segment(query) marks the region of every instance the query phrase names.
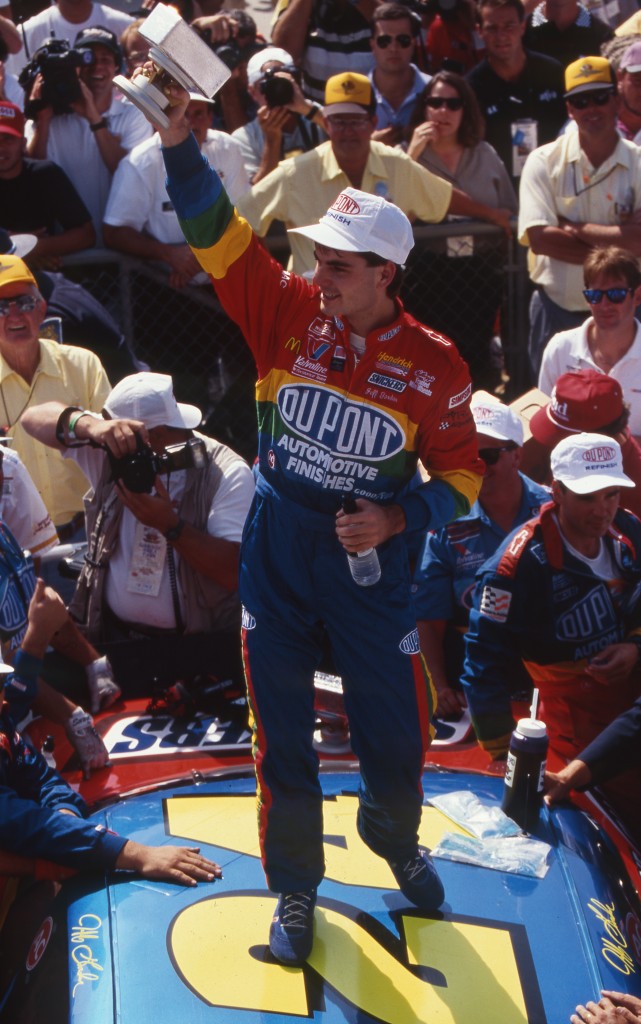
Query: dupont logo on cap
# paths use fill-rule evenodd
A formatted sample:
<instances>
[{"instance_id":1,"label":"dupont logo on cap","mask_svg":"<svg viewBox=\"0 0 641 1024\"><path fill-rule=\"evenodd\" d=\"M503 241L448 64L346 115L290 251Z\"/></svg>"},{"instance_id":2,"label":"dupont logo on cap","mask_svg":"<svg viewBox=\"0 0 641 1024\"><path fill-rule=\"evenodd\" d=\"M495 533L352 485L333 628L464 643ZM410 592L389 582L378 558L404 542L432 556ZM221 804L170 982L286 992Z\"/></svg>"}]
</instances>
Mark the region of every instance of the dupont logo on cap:
<instances>
[{"instance_id":1,"label":"dupont logo on cap","mask_svg":"<svg viewBox=\"0 0 641 1024\"><path fill-rule=\"evenodd\" d=\"M343 192L337 197L336 201L332 204L331 209L341 213L354 215L360 213L360 207L355 199Z\"/></svg>"},{"instance_id":2,"label":"dupont logo on cap","mask_svg":"<svg viewBox=\"0 0 641 1024\"><path fill-rule=\"evenodd\" d=\"M632 487L636 484L624 473L621 449L617 441L595 433L580 433L566 437L557 444L551 455L551 468L553 479L563 484L573 493L582 495L608 488Z\"/></svg>"},{"instance_id":3,"label":"dupont logo on cap","mask_svg":"<svg viewBox=\"0 0 641 1024\"><path fill-rule=\"evenodd\" d=\"M595 464L599 467L606 468L610 468L615 465L616 451L614 447L601 445L587 450L582 455L584 461Z\"/></svg>"}]
</instances>

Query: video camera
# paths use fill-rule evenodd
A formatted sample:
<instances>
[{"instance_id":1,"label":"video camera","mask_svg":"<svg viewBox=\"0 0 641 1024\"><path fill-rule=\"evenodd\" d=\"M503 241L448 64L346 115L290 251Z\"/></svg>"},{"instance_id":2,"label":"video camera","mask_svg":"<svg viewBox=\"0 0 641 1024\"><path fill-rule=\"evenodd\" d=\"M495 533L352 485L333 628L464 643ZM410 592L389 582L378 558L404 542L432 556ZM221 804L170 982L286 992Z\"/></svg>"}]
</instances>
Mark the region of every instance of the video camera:
<instances>
[{"instance_id":1,"label":"video camera","mask_svg":"<svg viewBox=\"0 0 641 1024\"><path fill-rule=\"evenodd\" d=\"M160 453L156 453L138 437L138 447L136 453L118 459L106 448L110 461L114 481L123 483L128 490L139 494L151 492L157 475L193 468L197 470L203 470L207 464L207 456L205 443L201 439L191 438L184 442L168 446Z\"/></svg>"},{"instance_id":2,"label":"video camera","mask_svg":"<svg viewBox=\"0 0 641 1024\"><path fill-rule=\"evenodd\" d=\"M64 39L48 38L38 49L31 60L21 71L18 81L25 93L26 101L24 110L26 119L33 119L38 112L46 107L51 107L54 114L63 114L72 112L71 104L80 100L82 96L77 70L94 62L91 50L74 48ZM40 73L43 79L42 94L41 99L29 100L35 78Z\"/></svg>"},{"instance_id":3,"label":"video camera","mask_svg":"<svg viewBox=\"0 0 641 1024\"><path fill-rule=\"evenodd\" d=\"M269 68L265 70L259 83L260 92L264 95L266 104L270 108L287 106L294 100L294 88L292 82L287 78L282 77L280 73L284 72L291 76L300 85L300 69L294 65L281 65L283 66Z\"/></svg>"}]
</instances>

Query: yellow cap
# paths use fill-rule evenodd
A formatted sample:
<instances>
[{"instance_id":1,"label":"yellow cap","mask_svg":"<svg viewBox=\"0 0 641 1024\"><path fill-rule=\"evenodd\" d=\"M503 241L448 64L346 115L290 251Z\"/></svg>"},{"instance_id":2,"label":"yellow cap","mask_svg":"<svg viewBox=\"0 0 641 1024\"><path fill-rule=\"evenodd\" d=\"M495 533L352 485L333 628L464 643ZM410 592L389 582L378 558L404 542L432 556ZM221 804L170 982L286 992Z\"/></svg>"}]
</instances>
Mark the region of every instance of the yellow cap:
<instances>
[{"instance_id":1,"label":"yellow cap","mask_svg":"<svg viewBox=\"0 0 641 1024\"><path fill-rule=\"evenodd\" d=\"M565 71L565 97L605 87L614 87L614 79L611 65L607 59L599 56L593 57L582 57L570 64Z\"/></svg>"},{"instance_id":2,"label":"yellow cap","mask_svg":"<svg viewBox=\"0 0 641 1024\"><path fill-rule=\"evenodd\" d=\"M329 114L344 113L362 113L365 109L368 113L372 109L374 101L372 86L368 78L364 75L351 72L345 72L331 77L327 80L325 88L325 113Z\"/></svg>"},{"instance_id":3,"label":"yellow cap","mask_svg":"<svg viewBox=\"0 0 641 1024\"><path fill-rule=\"evenodd\" d=\"M18 283L23 283L36 286L36 281L32 273L22 259L18 257L9 255L0 255L0 291L6 286Z\"/></svg>"}]
</instances>

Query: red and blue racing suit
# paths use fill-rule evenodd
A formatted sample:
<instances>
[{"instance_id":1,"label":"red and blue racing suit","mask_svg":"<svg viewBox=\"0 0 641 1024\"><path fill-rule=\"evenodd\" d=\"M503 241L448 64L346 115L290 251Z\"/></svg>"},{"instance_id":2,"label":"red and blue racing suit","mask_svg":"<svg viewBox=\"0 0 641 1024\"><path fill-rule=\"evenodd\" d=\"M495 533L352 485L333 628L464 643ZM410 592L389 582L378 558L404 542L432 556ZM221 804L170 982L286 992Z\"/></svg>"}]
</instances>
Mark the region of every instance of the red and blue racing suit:
<instances>
[{"instance_id":1,"label":"red and blue racing suit","mask_svg":"<svg viewBox=\"0 0 641 1024\"><path fill-rule=\"evenodd\" d=\"M468 511L477 496L482 471L469 404L471 386L467 368L450 342L417 323L398 305L396 320L368 336L365 354L358 362L350 348L350 324L322 313L318 288L287 272L270 257L232 207L216 176L191 140L164 151L170 195L191 248L212 279L223 308L240 326L256 360L259 455L257 490L243 538L240 585L246 674L254 721L261 849L269 886L279 893L316 887L323 875L322 796L318 781L318 759L311 743L314 729L313 678L327 630L337 671L342 675L353 749L360 759L361 783L358 829L365 842L378 854L394 861L415 850L422 803L421 776L432 708L423 660L420 656L404 538L396 535L379 547L382 579L372 587L359 587L351 580L345 552L335 536L335 516L343 494L403 507L408 531L435 528ZM430 482L409 490L419 456L430 473Z\"/></svg>"}]
</instances>

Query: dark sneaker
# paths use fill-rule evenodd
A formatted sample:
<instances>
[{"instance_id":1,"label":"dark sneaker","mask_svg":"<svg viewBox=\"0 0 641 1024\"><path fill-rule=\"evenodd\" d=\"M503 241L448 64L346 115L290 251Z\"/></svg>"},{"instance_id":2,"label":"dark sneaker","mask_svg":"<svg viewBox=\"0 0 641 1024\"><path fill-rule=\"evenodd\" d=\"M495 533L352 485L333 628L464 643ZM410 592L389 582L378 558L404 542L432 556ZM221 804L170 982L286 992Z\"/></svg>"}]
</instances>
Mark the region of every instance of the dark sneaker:
<instances>
[{"instance_id":1,"label":"dark sneaker","mask_svg":"<svg viewBox=\"0 0 641 1024\"><path fill-rule=\"evenodd\" d=\"M283 964L296 966L303 963L309 956L313 943L313 923L316 900L316 888L307 891L280 895L275 914L270 928L269 945L272 955Z\"/></svg>"},{"instance_id":2,"label":"dark sneaker","mask_svg":"<svg viewBox=\"0 0 641 1024\"><path fill-rule=\"evenodd\" d=\"M424 910L436 910L443 902L445 897L444 888L430 857L426 852L417 849L416 853L401 862L388 862L402 893L410 902Z\"/></svg>"}]
</instances>

